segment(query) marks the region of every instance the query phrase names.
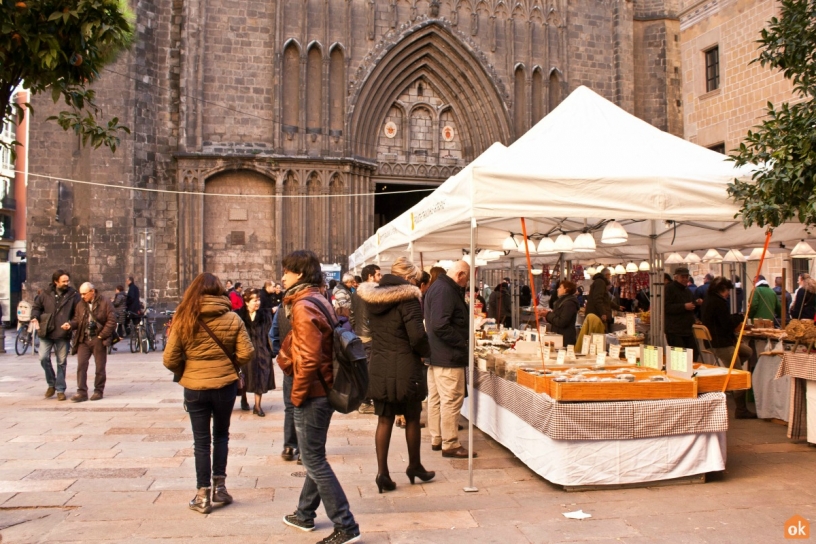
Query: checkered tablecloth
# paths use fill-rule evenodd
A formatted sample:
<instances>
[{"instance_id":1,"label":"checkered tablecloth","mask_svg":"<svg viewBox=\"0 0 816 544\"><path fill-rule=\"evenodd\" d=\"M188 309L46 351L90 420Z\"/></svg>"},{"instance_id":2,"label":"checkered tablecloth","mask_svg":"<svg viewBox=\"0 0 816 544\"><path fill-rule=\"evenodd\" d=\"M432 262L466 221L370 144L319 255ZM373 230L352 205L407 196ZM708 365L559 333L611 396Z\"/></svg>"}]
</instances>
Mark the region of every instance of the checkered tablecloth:
<instances>
[{"instance_id":1,"label":"checkered tablecloth","mask_svg":"<svg viewBox=\"0 0 816 544\"><path fill-rule=\"evenodd\" d=\"M816 381L816 354L793 353L785 352L775 378L780 378L787 375L792 377L789 415L788 424L788 437L795 440L806 439L806 381Z\"/></svg>"},{"instance_id":2,"label":"checkered tablecloth","mask_svg":"<svg viewBox=\"0 0 816 544\"><path fill-rule=\"evenodd\" d=\"M663 400L569 403L557 402L547 395L501 378L494 374L476 369L475 384L479 391L492 397L497 403L552 439L563 440L607 440L630 439L696 433L724 432L729 428L725 397L723 393L706 393L695 399L675 399Z\"/></svg>"}]
</instances>

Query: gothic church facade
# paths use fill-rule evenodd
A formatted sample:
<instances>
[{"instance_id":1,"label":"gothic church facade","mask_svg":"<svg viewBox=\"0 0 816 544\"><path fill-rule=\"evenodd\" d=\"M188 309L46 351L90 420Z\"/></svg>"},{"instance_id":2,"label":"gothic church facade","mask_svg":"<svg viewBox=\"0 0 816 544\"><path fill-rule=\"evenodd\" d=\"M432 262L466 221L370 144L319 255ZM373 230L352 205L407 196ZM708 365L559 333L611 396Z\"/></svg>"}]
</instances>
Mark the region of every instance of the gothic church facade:
<instances>
[{"instance_id":1,"label":"gothic church facade","mask_svg":"<svg viewBox=\"0 0 816 544\"><path fill-rule=\"evenodd\" d=\"M77 280L89 280L108 291L128 274L148 278L149 300L176 300L196 274L206 271L255 285L279 274L280 257L296 248L312 248L324 262L347 263L347 256L375 230L375 193L380 186L433 186L447 179L496 141L509 145L557 105L573 88L584 84L658 128L682 135L679 29L675 0L157 0L136 0L137 32L135 46L104 73L96 88L105 116L116 115L134 131L116 152L89 149L51 123L35 122L31 133L28 226L29 283L42 288L55 267L69 268ZM42 119L57 107L41 99L37 113ZM117 187L91 186L52 178L91 181Z\"/></svg>"}]
</instances>

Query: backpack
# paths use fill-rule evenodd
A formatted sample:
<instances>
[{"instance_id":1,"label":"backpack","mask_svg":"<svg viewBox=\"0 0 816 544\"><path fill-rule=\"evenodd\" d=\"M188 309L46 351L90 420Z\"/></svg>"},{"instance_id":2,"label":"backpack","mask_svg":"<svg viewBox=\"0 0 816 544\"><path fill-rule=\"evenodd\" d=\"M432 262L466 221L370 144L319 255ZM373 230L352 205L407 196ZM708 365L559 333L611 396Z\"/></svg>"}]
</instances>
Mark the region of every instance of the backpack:
<instances>
[{"instance_id":1,"label":"backpack","mask_svg":"<svg viewBox=\"0 0 816 544\"><path fill-rule=\"evenodd\" d=\"M366 355L361 339L353 332L345 329L328 311L319 301L307 297L305 300L309 301L323 313L333 330L333 387L329 387L320 371L318 371L318 377L326 392L329 403L337 411L344 414L357 410L367 396L369 380Z\"/></svg>"}]
</instances>

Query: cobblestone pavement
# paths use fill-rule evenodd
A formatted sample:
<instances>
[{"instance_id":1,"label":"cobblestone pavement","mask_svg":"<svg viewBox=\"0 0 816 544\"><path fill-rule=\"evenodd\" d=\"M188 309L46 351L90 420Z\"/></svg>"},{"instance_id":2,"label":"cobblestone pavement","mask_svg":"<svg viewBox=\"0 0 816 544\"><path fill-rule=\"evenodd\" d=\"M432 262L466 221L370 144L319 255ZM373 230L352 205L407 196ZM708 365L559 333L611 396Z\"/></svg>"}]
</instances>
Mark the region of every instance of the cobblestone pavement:
<instances>
[{"instance_id":1,"label":"cobblestone pavement","mask_svg":"<svg viewBox=\"0 0 816 544\"><path fill-rule=\"evenodd\" d=\"M233 414L227 484L236 502L203 517L187 508L195 487L191 429L181 405L181 391L161 365L159 354L114 353L108 360L108 386L103 401L76 404L41 398L46 388L37 358L29 355L0 354L0 531L3 543L64 542L178 543L228 540L243 543L314 542L331 533L331 525L321 507L315 532L306 534L284 526L280 518L294 510L302 481L302 467L280 459L283 414L280 388L264 396L265 419L238 410ZM783 426L763 421L733 421L728 435L729 455L727 472L712 476L706 484L579 492L566 492L540 478L497 443L477 432L475 478L479 492L466 494L467 461L445 459L430 449L425 431L422 455L425 467L438 472L434 482L411 486L403 473L408 462L402 431L393 433L390 467L398 490L380 495L375 486L376 465L373 439L376 416L355 414L334 416L327 446L330 461L345 488L367 543L432 543L625 542L783 542L783 523L795 514L816 520L816 449L787 440ZM593 517L583 521L565 519L561 513L582 509ZM76 358L69 358L69 397L75 389Z\"/></svg>"}]
</instances>

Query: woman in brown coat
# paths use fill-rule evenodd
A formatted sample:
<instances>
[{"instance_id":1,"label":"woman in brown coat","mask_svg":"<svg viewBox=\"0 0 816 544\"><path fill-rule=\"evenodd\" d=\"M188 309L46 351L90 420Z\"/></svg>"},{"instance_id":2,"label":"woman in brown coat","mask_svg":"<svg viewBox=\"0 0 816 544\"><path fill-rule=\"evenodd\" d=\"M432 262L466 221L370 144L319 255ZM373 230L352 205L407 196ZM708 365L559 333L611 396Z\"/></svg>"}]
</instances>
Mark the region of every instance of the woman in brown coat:
<instances>
[{"instance_id":1,"label":"woman in brown coat","mask_svg":"<svg viewBox=\"0 0 816 544\"><path fill-rule=\"evenodd\" d=\"M191 283L177 309L163 358L164 365L175 374L184 389L185 410L189 413L194 437L194 450L198 492L189 504L190 508L202 513L209 513L213 503L229 504L233 501L225 486L230 419L237 393L238 372L230 357L234 357L236 365L245 365L251 360L254 350L243 322L237 314L231 311L231 303L224 293L224 287L215 275L203 272ZM223 350L206 328L224 345ZM210 433L210 420L212 420L212 440ZM211 476L214 489L211 498ZM210 460L212 446L212 465Z\"/></svg>"}]
</instances>

